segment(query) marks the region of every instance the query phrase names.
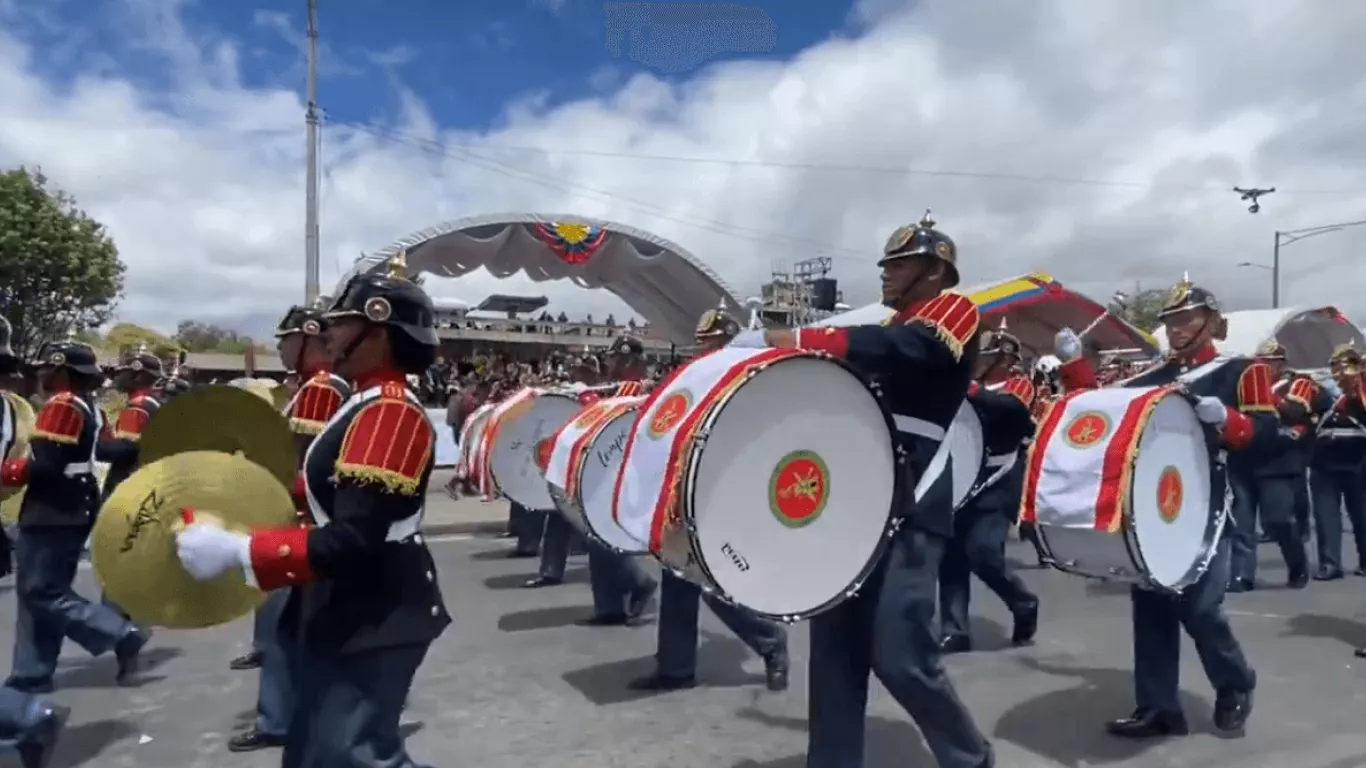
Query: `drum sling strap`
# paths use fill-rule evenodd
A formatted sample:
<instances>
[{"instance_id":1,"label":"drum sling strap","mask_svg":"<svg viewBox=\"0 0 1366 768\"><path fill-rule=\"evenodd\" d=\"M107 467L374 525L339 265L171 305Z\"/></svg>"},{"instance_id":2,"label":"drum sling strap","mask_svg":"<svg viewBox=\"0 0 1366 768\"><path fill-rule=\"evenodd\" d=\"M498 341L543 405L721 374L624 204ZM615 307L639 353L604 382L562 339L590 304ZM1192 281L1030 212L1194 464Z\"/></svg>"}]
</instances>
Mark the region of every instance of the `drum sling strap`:
<instances>
[{"instance_id":1,"label":"drum sling strap","mask_svg":"<svg viewBox=\"0 0 1366 768\"><path fill-rule=\"evenodd\" d=\"M988 462L997 457L1003 460L993 473L972 487L961 503L955 507L955 512L963 508L983 492L1002 479L1014 468L1018 461L1021 452L1027 448L1027 444L1011 453L996 457L988 457Z\"/></svg>"}]
</instances>

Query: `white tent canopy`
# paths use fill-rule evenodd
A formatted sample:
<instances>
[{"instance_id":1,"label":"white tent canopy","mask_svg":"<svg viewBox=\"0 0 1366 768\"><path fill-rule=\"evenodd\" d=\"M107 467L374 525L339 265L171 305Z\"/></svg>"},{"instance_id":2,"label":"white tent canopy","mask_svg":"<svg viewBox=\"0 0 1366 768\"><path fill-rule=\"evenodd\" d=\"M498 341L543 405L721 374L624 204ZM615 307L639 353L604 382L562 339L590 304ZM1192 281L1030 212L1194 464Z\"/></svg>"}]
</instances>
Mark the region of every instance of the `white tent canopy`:
<instances>
[{"instance_id":1,"label":"white tent canopy","mask_svg":"<svg viewBox=\"0 0 1366 768\"><path fill-rule=\"evenodd\" d=\"M342 283L357 273L378 270L394 254L404 249L410 271L458 278L482 267L499 279L523 271L532 281L569 280L581 288L608 289L675 343L691 343L698 319L705 311L722 305L736 317L747 315L729 287L715 273L692 254L668 240L625 225L573 215L516 213L477 216L455 220L419 231L357 261Z\"/></svg>"},{"instance_id":2,"label":"white tent canopy","mask_svg":"<svg viewBox=\"0 0 1366 768\"><path fill-rule=\"evenodd\" d=\"M1353 324L1333 306L1321 306L1227 312L1228 331L1226 340L1216 343L1220 352L1227 355L1252 356L1263 341L1274 338L1286 348L1288 365L1293 368L1307 370L1325 367L1334 347L1351 341L1366 351L1366 340L1360 328ZM1165 331L1160 328L1154 332L1164 350L1169 349Z\"/></svg>"}]
</instances>

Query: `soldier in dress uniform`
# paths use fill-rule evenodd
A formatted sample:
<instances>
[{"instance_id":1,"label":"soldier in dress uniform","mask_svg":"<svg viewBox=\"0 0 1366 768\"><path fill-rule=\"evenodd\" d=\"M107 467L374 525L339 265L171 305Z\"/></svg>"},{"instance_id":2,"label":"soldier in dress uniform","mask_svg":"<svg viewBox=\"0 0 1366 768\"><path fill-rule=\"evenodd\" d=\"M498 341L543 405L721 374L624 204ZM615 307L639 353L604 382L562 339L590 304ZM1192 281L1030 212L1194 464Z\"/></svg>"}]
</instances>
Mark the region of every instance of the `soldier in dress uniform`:
<instances>
[{"instance_id":1,"label":"soldier in dress uniform","mask_svg":"<svg viewBox=\"0 0 1366 768\"><path fill-rule=\"evenodd\" d=\"M180 560L192 577L208 581L236 568L264 591L296 587L280 626L286 644L297 643L291 669L296 700L281 763L285 768L414 767L399 730L401 711L416 673L430 646L450 623L437 582L434 562L421 533L424 502L434 461L435 431L416 395L407 387L404 375L423 372L432 364L438 344L433 305L421 288L406 279L400 253L387 274L363 274L353 277L325 313L327 345L338 375L354 383L356 392L317 436L305 458L302 477L313 525L258 530L245 534L229 531L187 509L185 526L177 536Z\"/></svg>"},{"instance_id":2,"label":"soldier in dress uniform","mask_svg":"<svg viewBox=\"0 0 1366 768\"><path fill-rule=\"evenodd\" d=\"M676 575L667 568L662 571L655 672L632 681L628 686L635 690L675 690L693 687L696 683L700 602L704 600L715 615L740 639L764 660L767 688L772 691L786 690L789 683L789 661L786 629L780 624L760 617L733 604L718 600L711 594L703 595L698 586ZM695 332L699 356L724 347L739 333L740 327L736 320L722 309L712 309L702 315Z\"/></svg>"},{"instance_id":3,"label":"soldier in dress uniform","mask_svg":"<svg viewBox=\"0 0 1366 768\"><path fill-rule=\"evenodd\" d=\"M1032 642L1038 626L1038 599L1006 563L1005 547L1011 525L1018 519L1025 467L1023 454L1034 434L1035 425L1031 413L1035 390L1030 378L1014 370L1022 346L1018 338L1007 331L1003 320L999 331L982 333L976 380L967 397L981 420L987 455L970 500L954 514L954 535L943 555L940 571L941 650L945 653L965 652L972 649L969 620L971 575L975 574L1005 603L1013 618L1012 643L1018 646Z\"/></svg>"},{"instance_id":4,"label":"soldier in dress uniform","mask_svg":"<svg viewBox=\"0 0 1366 768\"><path fill-rule=\"evenodd\" d=\"M283 410L294 434L298 466L302 470L304 458L316 437L352 394L349 384L332 371L324 336L326 321L321 308L296 306L289 310L276 328L277 350L289 373L302 383ZM271 593L254 615L253 651L230 662L232 669L261 668L258 689L257 717L252 727L230 738L228 746L232 752L243 752L284 745L292 714L294 698L288 666L289 649L283 644L279 624L294 589L278 589ZM301 518L306 521L306 500L300 499Z\"/></svg>"},{"instance_id":5,"label":"soldier in dress uniform","mask_svg":"<svg viewBox=\"0 0 1366 768\"><path fill-rule=\"evenodd\" d=\"M31 458L8 460L0 468L0 484L8 486L28 485L18 520L17 567L18 622L12 671L6 685L24 692L50 692L64 638L69 638L96 657L112 650L117 658L116 680L122 684L130 682L149 636L108 605L90 602L75 592L72 584L99 505L99 488L93 467L104 418L90 393L104 381L93 348L72 339L43 345L37 365L39 384L48 399L38 414L31 442Z\"/></svg>"},{"instance_id":6,"label":"soldier in dress uniform","mask_svg":"<svg viewBox=\"0 0 1366 768\"><path fill-rule=\"evenodd\" d=\"M650 388L644 357L643 345L637 338L623 334L617 338L609 349L607 380L619 384L613 395L617 397L644 395Z\"/></svg>"},{"instance_id":7,"label":"soldier in dress uniform","mask_svg":"<svg viewBox=\"0 0 1366 768\"><path fill-rule=\"evenodd\" d=\"M40 768L47 764L69 711L35 695L4 686L0 691L0 747L16 751L24 768ZM19 359L14 353L10 341L12 330L9 320L0 316L0 376L8 377L18 375ZM15 412L7 398L0 397L0 459L8 455L16 435Z\"/></svg>"},{"instance_id":8,"label":"soldier in dress uniform","mask_svg":"<svg viewBox=\"0 0 1366 768\"><path fill-rule=\"evenodd\" d=\"M1230 545L1226 537L1217 544L1215 553L1203 576L1177 596L1140 587L1131 588L1136 709L1129 716L1107 723L1107 730L1118 737L1135 738L1188 734L1189 728L1179 700L1180 629L1183 625L1197 648L1207 676L1216 692L1213 722L1222 731L1241 731L1252 710L1256 675L1248 663L1222 608L1230 571ZM1130 387L1151 387L1181 382L1194 400L1196 415L1206 425L1211 461L1211 514L1225 514L1227 479L1223 456L1225 451L1265 452L1274 444L1278 431L1268 366L1248 358L1220 358L1213 343L1225 337L1227 325L1214 294L1183 279L1168 294L1159 313L1172 350L1166 359L1119 384ZM1096 380L1076 332L1064 328L1056 338L1057 356L1064 361L1061 378L1068 390L1095 388Z\"/></svg>"},{"instance_id":9,"label":"soldier in dress uniform","mask_svg":"<svg viewBox=\"0 0 1366 768\"><path fill-rule=\"evenodd\" d=\"M1235 526L1232 533L1231 575L1228 592L1239 593L1254 589L1259 544L1258 523L1267 537L1278 545L1287 566L1287 585L1295 589L1303 588L1309 581L1309 570L1304 543L1294 519L1295 508L1304 492L1304 459L1297 433L1287 428L1279 430L1268 450L1256 453L1236 452L1229 456L1229 480L1233 495L1232 513ZM1274 389L1285 364L1285 350L1278 342L1270 340L1257 348L1256 359L1267 368L1272 378L1273 402L1279 402Z\"/></svg>"},{"instance_id":10,"label":"soldier in dress uniform","mask_svg":"<svg viewBox=\"0 0 1366 768\"><path fill-rule=\"evenodd\" d=\"M161 408L161 403L152 394L152 386L163 376L161 360L143 346L123 356L113 371L115 389L126 394L126 404L109 434L110 438L101 442L96 457L109 465L103 489L103 499L107 499L117 487L137 468L141 435L149 420Z\"/></svg>"},{"instance_id":11,"label":"soldier in dress uniform","mask_svg":"<svg viewBox=\"0 0 1366 768\"><path fill-rule=\"evenodd\" d=\"M1332 353L1329 363L1331 374L1342 394L1335 398L1320 389L1315 394L1310 406L1318 421L1311 452L1310 491L1317 536L1318 569L1314 577L1320 580L1335 580L1343 577L1342 548L1343 531L1342 512L1344 508L1352 525L1357 557L1356 573L1361 573L1366 560L1366 500L1363 496L1362 471L1366 464L1366 407L1361 376L1363 357L1361 352L1349 344L1340 346Z\"/></svg>"},{"instance_id":12,"label":"soldier in dress uniform","mask_svg":"<svg viewBox=\"0 0 1366 768\"><path fill-rule=\"evenodd\" d=\"M905 508L896 511L905 518L881 561L851 599L811 619L808 768L857 768L862 765L869 673L876 674L888 691L914 719L941 768L989 768L995 764L991 748L956 693L943 667L935 618L939 565L953 530L950 478L940 467L922 498L908 498ZM968 391L978 350L979 309L967 296L945 292L959 283L954 242L934 226L928 214L917 224L898 229L887 242L881 259L883 303L896 312L886 325L742 332L734 345L817 349L846 360L879 383L896 423L898 445L905 453L905 487L913 487L926 472L936 472L932 461Z\"/></svg>"},{"instance_id":13,"label":"soldier in dress uniform","mask_svg":"<svg viewBox=\"0 0 1366 768\"><path fill-rule=\"evenodd\" d=\"M1308 452L1312 442L1313 413L1309 405L1318 385L1310 375L1289 368L1285 347L1274 339L1268 339L1258 348L1257 359L1267 364L1273 375L1273 392L1284 431L1296 450L1299 473L1294 485L1295 500L1292 517L1301 541L1307 543L1310 532L1310 510L1307 479ZM1264 534L1263 541L1269 542L1274 540Z\"/></svg>"}]
</instances>

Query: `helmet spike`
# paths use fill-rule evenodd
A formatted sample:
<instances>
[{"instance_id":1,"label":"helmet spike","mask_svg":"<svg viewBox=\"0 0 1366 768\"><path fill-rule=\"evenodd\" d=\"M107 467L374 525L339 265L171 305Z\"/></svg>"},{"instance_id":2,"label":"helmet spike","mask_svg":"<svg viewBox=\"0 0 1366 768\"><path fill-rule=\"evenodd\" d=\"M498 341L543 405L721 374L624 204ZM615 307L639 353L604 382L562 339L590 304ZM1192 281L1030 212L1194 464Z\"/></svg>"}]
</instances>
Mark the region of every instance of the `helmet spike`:
<instances>
[{"instance_id":1,"label":"helmet spike","mask_svg":"<svg viewBox=\"0 0 1366 768\"><path fill-rule=\"evenodd\" d=\"M392 278L407 278L406 248L400 248L390 259L388 263L388 276Z\"/></svg>"},{"instance_id":2,"label":"helmet spike","mask_svg":"<svg viewBox=\"0 0 1366 768\"><path fill-rule=\"evenodd\" d=\"M1003 315L1001 318L997 331L1004 332L1008 331L1008 327L1007 318Z\"/></svg>"},{"instance_id":3,"label":"helmet spike","mask_svg":"<svg viewBox=\"0 0 1366 768\"><path fill-rule=\"evenodd\" d=\"M934 227L936 223L932 216L932 211L930 208L926 208L925 212L922 218L918 223L918 227L925 229L930 229Z\"/></svg>"}]
</instances>

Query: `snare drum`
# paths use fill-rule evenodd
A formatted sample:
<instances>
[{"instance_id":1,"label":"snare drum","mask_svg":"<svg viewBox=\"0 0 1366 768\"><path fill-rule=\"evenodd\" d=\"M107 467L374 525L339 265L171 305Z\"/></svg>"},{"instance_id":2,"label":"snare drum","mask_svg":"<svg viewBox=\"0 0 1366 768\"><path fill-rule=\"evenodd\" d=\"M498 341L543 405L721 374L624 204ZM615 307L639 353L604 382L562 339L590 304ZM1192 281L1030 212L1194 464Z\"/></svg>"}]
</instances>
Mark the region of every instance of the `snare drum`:
<instances>
[{"instance_id":1,"label":"snare drum","mask_svg":"<svg viewBox=\"0 0 1366 768\"><path fill-rule=\"evenodd\" d=\"M555 508L540 468L536 462L536 447L564 426L582 407L574 393L529 388L518 392L502 403L493 411L485 428L485 440L489 473L499 491L512 501L532 510L547 510Z\"/></svg>"},{"instance_id":2,"label":"snare drum","mask_svg":"<svg viewBox=\"0 0 1366 768\"><path fill-rule=\"evenodd\" d=\"M1110 388L1080 392L1063 398L1047 414L1028 457L1023 499L1023 520L1036 522L1040 546L1060 571L1178 591L1198 580L1210 563L1225 522L1224 511L1211 505L1211 458L1204 429L1189 402L1172 386L1145 388Z\"/></svg>"},{"instance_id":3,"label":"snare drum","mask_svg":"<svg viewBox=\"0 0 1366 768\"><path fill-rule=\"evenodd\" d=\"M892 421L875 392L843 363L816 351L726 348L698 358L679 370L643 407L628 437L613 515L629 536L648 541L651 550L666 566L715 595L758 614L783 621L802 620L838 604L857 589L880 558L894 530L893 510L900 493L904 469L894 446Z\"/></svg>"},{"instance_id":4,"label":"snare drum","mask_svg":"<svg viewBox=\"0 0 1366 768\"><path fill-rule=\"evenodd\" d=\"M645 542L630 537L612 516L612 500L622 463L625 444L644 397L606 398L587 406L554 436L545 474L551 496L557 507L579 531L612 551L624 554L644 554L647 550Z\"/></svg>"}]
</instances>

